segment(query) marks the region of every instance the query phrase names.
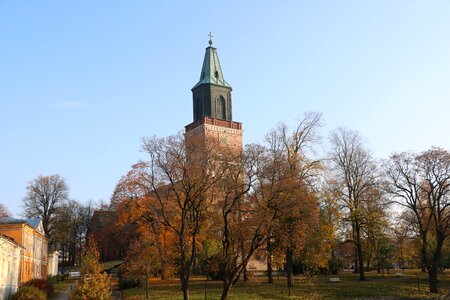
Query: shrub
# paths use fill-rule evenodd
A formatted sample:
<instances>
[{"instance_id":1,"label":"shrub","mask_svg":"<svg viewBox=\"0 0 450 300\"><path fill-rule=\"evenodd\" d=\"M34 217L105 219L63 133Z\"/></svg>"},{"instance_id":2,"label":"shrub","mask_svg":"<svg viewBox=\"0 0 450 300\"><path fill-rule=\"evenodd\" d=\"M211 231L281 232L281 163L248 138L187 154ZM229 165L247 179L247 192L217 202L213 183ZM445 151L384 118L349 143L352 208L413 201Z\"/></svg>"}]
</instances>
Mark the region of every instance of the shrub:
<instances>
[{"instance_id":1,"label":"shrub","mask_svg":"<svg viewBox=\"0 0 450 300\"><path fill-rule=\"evenodd\" d=\"M48 276L47 279L48 284L49 282L53 284L57 283L58 282L64 281L65 280L67 276L65 275L58 274L53 276Z\"/></svg>"},{"instance_id":2,"label":"shrub","mask_svg":"<svg viewBox=\"0 0 450 300\"><path fill-rule=\"evenodd\" d=\"M44 279L32 279L24 284L24 286L32 286L38 288L38 289L43 291L48 295L52 294L54 290L53 285L51 282Z\"/></svg>"},{"instance_id":3,"label":"shrub","mask_svg":"<svg viewBox=\"0 0 450 300\"><path fill-rule=\"evenodd\" d=\"M127 271L127 266L128 265L124 264L117 269L119 269L117 273L118 277L119 290L131 288L138 287L140 286L140 281L139 279L134 277L128 272Z\"/></svg>"},{"instance_id":4,"label":"shrub","mask_svg":"<svg viewBox=\"0 0 450 300\"><path fill-rule=\"evenodd\" d=\"M223 268L221 254L217 254L210 256L201 262L201 267L204 273L208 279L217 280L222 280L224 275L224 270Z\"/></svg>"},{"instance_id":5,"label":"shrub","mask_svg":"<svg viewBox=\"0 0 450 300\"><path fill-rule=\"evenodd\" d=\"M340 261L335 259L330 259L328 263L328 267L331 274L334 275L338 275L339 271L342 269L342 265Z\"/></svg>"},{"instance_id":6,"label":"shrub","mask_svg":"<svg viewBox=\"0 0 450 300\"><path fill-rule=\"evenodd\" d=\"M127 289L137 287L141 286L140 285L140 280L135 278L120 278L119 281L119 288L122 289Z\"/></svg>"},{"instance_id":7,"label":"shrub","mask_svg":"<svg viewBox=\"0 0 450 300\"><path fill-rule=\"evenodd\" d=\"M87 245L88 245L82 260L81 269L81 277L78 283L77 289L71 294L71 299L81 299L104 300L108 300L112 299L112 294L110 290L111 284L111 277L107 274L102 272L103 270L102 266L99 262L99 253L94 241L89 236Z\"/></svg>"},{"instance_id":8,"label":"shrub","mask_svg":"<svg viewBox=\"0 0 450 300\"><path fill-rule=\"evenodd\" d=\"M22 285L18 290L11 298L11 300L46 300L47 296L45 292L39 289L34 286L28 285Z\"/></svg>"}]
</instances>

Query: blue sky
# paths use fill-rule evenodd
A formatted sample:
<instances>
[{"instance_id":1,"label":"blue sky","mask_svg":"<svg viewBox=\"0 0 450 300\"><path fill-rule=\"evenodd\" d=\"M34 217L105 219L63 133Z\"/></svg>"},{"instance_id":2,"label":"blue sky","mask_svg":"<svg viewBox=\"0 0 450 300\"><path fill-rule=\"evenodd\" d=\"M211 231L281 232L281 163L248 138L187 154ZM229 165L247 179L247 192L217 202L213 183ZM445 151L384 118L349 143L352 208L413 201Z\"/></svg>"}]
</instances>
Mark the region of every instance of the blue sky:
<instances>
[{"instance_id":1,"label":"blue sky","mask_svg":"<svg viewBox=\"0 0 450 300\"><path fill-rule=\"evenodd\" d=\"M71 197L82 202L108 200L117 182L136 161L146 157L140 151L140 139L145 136L174 134L192 121L191 87L198 81L209 32L213 33L225 79L233 86L233 119L243 123L245 143L262 141L265 133L282 121L291 124L305 111L321 111L324 118L323 137L327 137L330 130L342 126L358 130L365 139L376 158L387 158L391 152L405 150L422 151L434 145L450 149L450 38L450 1L439 0L379 1L43 1L0 0L0 200L15 216L20 212L27 182L39 175L60 174L68 182Z\"/></svg>"}]
</instances>

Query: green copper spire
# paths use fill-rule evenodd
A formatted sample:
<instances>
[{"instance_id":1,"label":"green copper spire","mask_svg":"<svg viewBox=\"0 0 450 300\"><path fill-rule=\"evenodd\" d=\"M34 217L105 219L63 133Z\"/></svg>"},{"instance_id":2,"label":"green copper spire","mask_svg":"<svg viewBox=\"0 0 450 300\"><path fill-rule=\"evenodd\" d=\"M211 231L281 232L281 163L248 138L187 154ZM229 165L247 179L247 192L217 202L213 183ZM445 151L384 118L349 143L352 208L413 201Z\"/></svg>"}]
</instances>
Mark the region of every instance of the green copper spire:
<instances>
[{"instance_id":1,"label":"green copper spire","mask_svg":"<svg viewBox=\"0 0 450 300\"><path fill-rule=\"evenodd\" d=\"M209 37L209 47L206 48L202 69L199 82L192 88L193 98L193 116L194 122L201 120L205 117L230 121L232 121L232 103L231 94L232 88L224 79L218 57L216 48L212 47L212 35L210 32Z\"/></svg>"},{"instance_id":2,"label":"green copper spire","mask_svg":"<svg viewBox=\"0 0 450 300\"><path fill-rule=\"evenodd\" d=\"M199 86L203 84L212 84L226 87L231 88L231 86L224 80L216 48L212 47L212 35L210 32L209 37L210 37L209 42L210 46L206 48L204 59L199 82L192 88L194 89Z\"/></svg>"}]
</instances>

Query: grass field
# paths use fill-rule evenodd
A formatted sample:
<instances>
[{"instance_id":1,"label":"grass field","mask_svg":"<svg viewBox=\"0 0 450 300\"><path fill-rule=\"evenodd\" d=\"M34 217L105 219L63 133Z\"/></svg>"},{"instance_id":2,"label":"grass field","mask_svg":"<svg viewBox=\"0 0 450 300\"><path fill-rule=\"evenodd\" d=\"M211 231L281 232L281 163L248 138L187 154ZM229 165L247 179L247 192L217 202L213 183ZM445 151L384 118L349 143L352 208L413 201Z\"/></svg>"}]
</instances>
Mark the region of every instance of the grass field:
<instances>
[{"instance_id":1,"label":"grass field","mask_svg":"<svg viewBox=\"0 0 450 300\"><path fill-rule=\"evenodd\" d=\"M331 283L328 276L320 276L315 278L295 277L295 285L291 290L291 297L286 286L286 280L282 277L273 284L265 283L266 278L254 278L249 282L239 282L232 290L229 296L229 300L284 299L344 299L382 297L394 297L428 299L447 294L450 287L450 273L444 273L440 275L440 294L432 294L428 292L427 278L425 273L419 273L419 291L418 287L418 281L414 271L403 272L404 277L398 277L394 274L400 271L395 271L383 277L375 272L367 273L367 282L359 282L357 274L343 273L338 276L341 281L336 283ZM190 295L192 300L209 299L220 299L221 289L221 282L215 281L205 281L200 278L193 278L190 287ZM149 299L182 299L181 289L178 280L169 281L151 280ZM144 299L145 293L145 288L134 288L121 291L125 300Z\"/></svg>"}]
</instances>

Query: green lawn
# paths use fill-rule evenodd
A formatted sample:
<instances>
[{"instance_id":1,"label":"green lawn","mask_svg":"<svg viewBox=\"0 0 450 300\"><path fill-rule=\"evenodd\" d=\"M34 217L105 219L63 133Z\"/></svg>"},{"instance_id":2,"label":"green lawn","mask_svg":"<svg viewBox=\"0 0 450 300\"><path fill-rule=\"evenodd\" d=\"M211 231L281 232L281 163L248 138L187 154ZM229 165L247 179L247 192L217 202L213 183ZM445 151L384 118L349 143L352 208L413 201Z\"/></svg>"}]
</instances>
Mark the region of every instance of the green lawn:
<instances>
[{"instance_id":1,"label":"green lawn","mask_svg":"<svg viewBox=\"0 0 450 300\"><path fill-rule=\"evenodd\" d=\"M249 282L241 282L233 288L229 296L229 300L284 299L347 299L365 297L379 297L383 296L394 297L429 298L433 298L439 295L428 293L426 274L419 272L420 291L418 291L416 274L411 271L403 272L405 277L395 277L395 271L383 278L375 272L367 273L368 282L359 282L357 275L348 273L338 275L342 282L330 283L328 275L310 279L302 277L296 277L294 287L291 291L291 297L289 298L285 279L276 280L272 285L265 283L265 278L255 278ZM178 280L168 281L152 280L150 284L150 299L182 299L181 289ZM206 291L206 299L219 299L221 292L221 282L214 281L207 281L205 286L205 281L198 278L192 280L190 287L190 295L192 300L205 299L205 289ZM135 288L122 291L124 299L144 299L145 289L141 288ZM450 286L450 273L440 274L440 295L446 295Z\"/></svg>"}]
</instances>

